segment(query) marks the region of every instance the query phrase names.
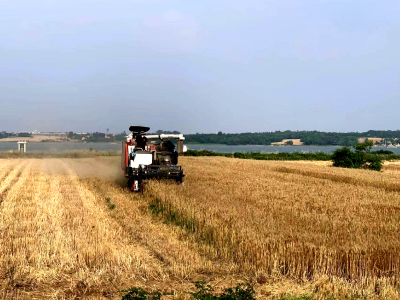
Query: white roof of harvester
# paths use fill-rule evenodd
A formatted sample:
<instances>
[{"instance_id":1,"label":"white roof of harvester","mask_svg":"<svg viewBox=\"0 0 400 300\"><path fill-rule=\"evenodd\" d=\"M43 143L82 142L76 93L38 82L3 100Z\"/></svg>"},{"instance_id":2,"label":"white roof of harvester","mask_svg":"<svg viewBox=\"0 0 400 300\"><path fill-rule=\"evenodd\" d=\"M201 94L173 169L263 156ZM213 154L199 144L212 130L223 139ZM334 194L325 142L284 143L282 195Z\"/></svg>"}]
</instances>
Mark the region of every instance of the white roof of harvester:
<instances>
[{"instance_id":1,"label":"white roof of harvester","mask_svg":"<svg viewBox=\"0 0 400 300\"><path fill-rule=\"evenodd\" d=\"M181 140L181 141L185 140L185 138L183 134L152 134L148 135L145 135L146 138L150 140L151 139L162 139L160 140L169 139L174 139ZM127 139L130 140L133 138L133 134L132 133L128 135L127 134Z\"/></svg>"},{"instance_id":2,"label":"white roof of harvester","mask_svg":"<svg viewBox=\"0 0 400 300\"><path fill-rule=\"evenodd\" d=\"M148 139L162 139L160 140L168 139L172 139L185 140L185 136L184 138L183 134L150 134L151 135L146 135L144 136Z\"/></svg>"}]
</instances>

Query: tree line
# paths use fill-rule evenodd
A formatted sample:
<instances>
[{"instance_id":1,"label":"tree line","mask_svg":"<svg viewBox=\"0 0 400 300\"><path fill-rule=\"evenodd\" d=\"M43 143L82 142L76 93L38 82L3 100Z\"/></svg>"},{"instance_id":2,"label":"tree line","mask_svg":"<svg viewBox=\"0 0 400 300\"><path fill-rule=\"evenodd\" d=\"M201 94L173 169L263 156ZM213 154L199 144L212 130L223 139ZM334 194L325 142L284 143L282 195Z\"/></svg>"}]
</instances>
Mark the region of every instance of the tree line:
<instances>
[{"instance_id":1,"label":"tree line","mask_svg":"<svg viewBox=\"0 0 400 300\"><path fill-rule=\"evenodd\" d=\"M280 142L284 139L299 139L306 145L332 145L351 146L356 144L361 137L371 138L376 137L388 139L390 141L400 139L400 130L391 131L372 130L365 132L350 132L346 133L332 132L308 131L278 131L272 132L246 133L232 134L219 132L215 134L194 134L186 135L186 142L189 143L214 144L239 145L271 145L271 143Z\"/></svg>"},{"instance_id":2,"label":"tree line","mask_svg":"<svg viewBox=\"0 0 400 300\"><path fill-rule=\"evenodd\" d=\"M9 133L5 131L1 131L0 134L0 139L12 137L29 137L33 136L31 134L27 132L15 133Z\"/></svg>"},{"instance_id":3,"label":"tree line","mask_svg":"<svg viewBox=\"0 0 400 300\"><path fill-rule=\"evenodd\" d=\"M119 134L108 134L100 132L86 133L83 134L70 131L70 132L67 133L67 137L72 140L82 141L89 142L116 142L125 140L126 138L127 133L123 132Z\"/></svg>"},{"instance_id":4,"label":"tree line","mask_svg":"<svg viewBox=\"0 0 400 300\"><path fill-rule=\"evenodd\" d=\"M99 132L87 133L75 133L71 131L67 133L67 137L72 140L82 141L89 142L117 142L126 140L127 133L124 131L118 134L111 134ZM151 134L180 134L180 132L178 131L171 131L157 130L157 131L153 133L148 133Z\"/></svg>"}]
</instances>

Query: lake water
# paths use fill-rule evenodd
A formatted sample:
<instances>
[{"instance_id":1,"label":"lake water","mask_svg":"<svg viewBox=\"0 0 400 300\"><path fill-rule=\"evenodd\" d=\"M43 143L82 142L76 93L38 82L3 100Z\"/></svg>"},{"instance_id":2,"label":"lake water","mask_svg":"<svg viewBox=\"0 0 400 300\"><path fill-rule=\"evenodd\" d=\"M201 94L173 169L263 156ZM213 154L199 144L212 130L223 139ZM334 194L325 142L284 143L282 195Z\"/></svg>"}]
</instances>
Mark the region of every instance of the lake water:
<instances>
[{"instance_id":1,"label":"lake water","mask_svg":"<svg viewBox=\"0 0 400 300\"><path fill-rule=\"evenodd\" d=\"M211 150L217 152L233 153L234 152L260 152L265 153L288 152L305 152L309 153L322 152L330 153L341 147L335 146L275 146L253 145L240 145L236 146L222 145L194 144L188 144L188 149L197 150ZM76 150L89 150L89 149L101 151L121 151L121 143L74 143L52 142L44 142L40 143L27 143L27 152L58 152ZM17 150L17 142L0 142L0 152L6 152L12 150ZM400 154L400 148L390 148L389 150L397 154ZM373 148L373 150L386 149L384 148Z\"/></svg>"}]
</instances>

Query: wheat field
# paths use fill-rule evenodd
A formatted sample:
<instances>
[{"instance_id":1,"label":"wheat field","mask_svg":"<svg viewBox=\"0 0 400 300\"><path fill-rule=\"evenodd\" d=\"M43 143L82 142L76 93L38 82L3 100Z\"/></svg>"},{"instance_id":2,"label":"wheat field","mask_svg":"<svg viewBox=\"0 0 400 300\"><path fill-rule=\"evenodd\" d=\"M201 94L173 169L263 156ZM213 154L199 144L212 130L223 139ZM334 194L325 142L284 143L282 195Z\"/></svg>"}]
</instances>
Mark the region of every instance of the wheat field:
<instances>
[{"instance_id":1,"label":"wheat field","mask_svg":"<svg viewBox=\"0 0 400 300\"><path fill-rule=\"evenodd\" d=\"M279 297L283 295L310 295L317 299L396 299L400 297L400 192L400 165L396 163L385 164L383 172L333 168L324 162L281 162L232 159L220 157L206 158L185 157L179 158L186 174L184 186L167 181L151 181L146 183L144 195L128 192L120 170L118 156L76 159L0 159L0 290L2 299L121 299L121 290L134 286L150 290L173 291L176 298L187 298L185 291L193 290L193 282L202 280L211 283L217 290L243 282L252 281L259 299Z\"/></svg>"}]
</instances>

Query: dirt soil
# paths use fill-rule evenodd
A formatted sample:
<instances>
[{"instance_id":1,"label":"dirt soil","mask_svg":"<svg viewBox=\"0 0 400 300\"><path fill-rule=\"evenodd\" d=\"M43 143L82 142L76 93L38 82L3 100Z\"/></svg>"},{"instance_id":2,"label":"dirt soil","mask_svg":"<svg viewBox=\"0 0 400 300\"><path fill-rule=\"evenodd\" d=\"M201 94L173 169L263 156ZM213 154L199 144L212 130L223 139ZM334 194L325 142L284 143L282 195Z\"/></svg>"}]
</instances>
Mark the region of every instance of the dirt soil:
<instances>
[{"instance_id":1,"label":"dirt soil","mask_svg":"<svg viewBox=\"0 0 400 300\"><path fill-rule=\"evenodd\" d=\"M281 142L271 143L271 145L285 145L286 142L291 141L292 141L294 146L298 146L303 145L303 142L301 142L301 139L283 139Z\"/></svg>"}]
</instances>

